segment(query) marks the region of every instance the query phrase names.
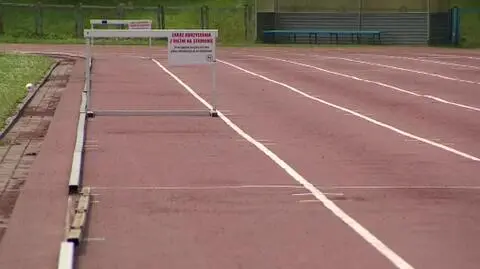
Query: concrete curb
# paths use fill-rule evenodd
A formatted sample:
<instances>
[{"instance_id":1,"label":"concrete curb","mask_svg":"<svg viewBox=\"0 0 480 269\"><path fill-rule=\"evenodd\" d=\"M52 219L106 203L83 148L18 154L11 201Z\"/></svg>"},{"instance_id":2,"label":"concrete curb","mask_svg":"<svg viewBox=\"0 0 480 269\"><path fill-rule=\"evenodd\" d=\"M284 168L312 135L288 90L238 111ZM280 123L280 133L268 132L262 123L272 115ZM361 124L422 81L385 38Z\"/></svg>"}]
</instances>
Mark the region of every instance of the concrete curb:
<instances>
[{"instance_id":1,"label":"concrete curb","mask_svg":"<svg viewBox=\"0 0 480 269\"><path fill-rule=\"evenodd\" d=\"M73 218L71 224L69 217L67 208L67 233L65 241L61 242L59 255L57 269L73 269L75 265L75 251L82 241L85 227L87 223L88 215L88 210L90 202L90 188L84 188L80 193L81 184L84 146L87 121L87 106L88 100L87 87L87 83L91 83L86 78L81 100L78 119L75 146L72 158L71 168L68 185L68 200L75 200L76 197L79 197L77 205L74 211ZM92 62L88 62L88 68L92 69Z\"/></svg>"}]
</instances>

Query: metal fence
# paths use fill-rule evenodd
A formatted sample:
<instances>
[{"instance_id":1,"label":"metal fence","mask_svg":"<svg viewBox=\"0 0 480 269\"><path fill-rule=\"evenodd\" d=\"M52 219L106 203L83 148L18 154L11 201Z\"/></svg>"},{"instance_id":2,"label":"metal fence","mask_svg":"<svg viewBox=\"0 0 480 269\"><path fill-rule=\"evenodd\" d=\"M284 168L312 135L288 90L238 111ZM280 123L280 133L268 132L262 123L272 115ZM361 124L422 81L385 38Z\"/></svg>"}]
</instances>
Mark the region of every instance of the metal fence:
<instances>
[{"instance_id":1,"label":"metal fence","mask_svg":"<svg viewBox=\"0 0 480 269\"><path fill-rule=\"evenodd\" d=\"M410 12L447 11L451 5L451 0L257 0L257 5L259 12L361 12L376 12L380 11L401 12Z\"/></svg>"},{"instance_id":2,"label":"metal fence","mask_svg":"<svg viewBox=\"0 0 480 269\"><path fill-rule=\"evenodd\" d=\"M258 25L257 32L270 29L315 29L338 30L367 30L382 31L382 44L435 44L447 42L449 31L448 27L450 0L315 0L258 0ZM308 38L303 39L296 39L300 42L308 42ZM350 42L346 38L344 42Z\"/></svg>"},{"instance_id":3,"label":"metal fence","mask_svg":"<svg viewBox=\"0 0 480 269\"><path fill-rule=\"evenodd\" d=\"M254 41L254 6L248 4L229 8L217 8L204 5L200 6L136 6L121 4L116 6L74 5L55 5L38 3L34 4L0 3L0 35L22 38L70 39L82 38L84 28L90 28L89 19L150 19L153 23L152 27L156 29L169 29L173 28L198 29L214 28L219 29L219 42L225 42Z\"/></svg>"}]
</instances>

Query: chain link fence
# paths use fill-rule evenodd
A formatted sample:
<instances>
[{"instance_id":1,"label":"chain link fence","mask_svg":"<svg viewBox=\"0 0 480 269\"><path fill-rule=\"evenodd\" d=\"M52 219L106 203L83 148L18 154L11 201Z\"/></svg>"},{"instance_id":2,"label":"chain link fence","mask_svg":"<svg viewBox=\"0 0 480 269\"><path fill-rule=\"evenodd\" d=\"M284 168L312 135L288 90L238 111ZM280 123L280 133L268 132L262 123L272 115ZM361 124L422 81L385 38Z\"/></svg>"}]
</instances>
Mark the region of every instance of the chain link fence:
<instances>
[{"instance_id":1,"label":"chain link fence","mask_svg":"<svg viewBox=\"0 0 480 269\"><path fill-rule=\"evenodd\" d=\"M180 28L184 29L213 28L219 29L219 42L248 42L254 40L255 19L254 6L246 4L229 8L219 7L211 7L203 5L177 6L156 6L144 7L122 4L115 6L75 5L55 5L38 3L34 4L4 3L0 2L0 37L13 38L58 39L59 40L83 38L83 29L91 27L89 23L90 19L151 19L153 29L167 29Z\"/></svg>"}]
</instances>

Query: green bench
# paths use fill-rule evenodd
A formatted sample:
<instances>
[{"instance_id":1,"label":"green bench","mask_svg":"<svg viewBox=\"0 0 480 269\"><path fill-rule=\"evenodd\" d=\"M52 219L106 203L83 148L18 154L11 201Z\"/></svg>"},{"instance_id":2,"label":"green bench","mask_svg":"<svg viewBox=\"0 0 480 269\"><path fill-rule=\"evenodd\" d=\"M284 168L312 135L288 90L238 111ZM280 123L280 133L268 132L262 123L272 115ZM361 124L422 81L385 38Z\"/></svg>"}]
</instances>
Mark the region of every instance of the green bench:
<instances>
[{"instance_id":1,"label":"green bench","mask_svg":"<svg viewBox=\"0 0 480 269\"><path fill-rule=\"evenodd\" d=\"M373 36L373 44L377 43L381 44L381 31L373 31L339 30L341 31L335 30L264 30L264 40L266 40L266 37L270 35L272 36L274 42L276 43L276 37L281 36L288 36L290 40L294 40L292 41L296 44L297 36L308 35L310 44L318 44L318 37L322 35L329 35L331 44L334 38L337 45L339 40L339 36L350 36L352 43L356 43L360 44L362 36Z\"/></svg>"}]
</instances>

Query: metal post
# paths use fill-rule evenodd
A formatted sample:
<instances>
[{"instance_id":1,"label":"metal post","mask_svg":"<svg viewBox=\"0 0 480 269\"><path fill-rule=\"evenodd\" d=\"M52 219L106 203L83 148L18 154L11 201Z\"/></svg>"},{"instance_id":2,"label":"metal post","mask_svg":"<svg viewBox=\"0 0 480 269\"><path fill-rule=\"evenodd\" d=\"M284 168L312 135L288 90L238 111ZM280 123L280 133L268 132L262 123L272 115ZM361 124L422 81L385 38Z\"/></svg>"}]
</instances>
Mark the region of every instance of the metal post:
<instances>
[{"instance_id":1,"label":"metal post","mask_svg":"<svg viewBox=\"0 0 480 269\"><path fill-rule=\"evenodd\" d=\"M4 21L3 16L3 7L1 1L0 4L0 34L4 34L4 30L3 21Z\"/></svg>"},{"instance_id":2,"label":"metal post","mask_svg":"<svg viewBox=\"0 0 480 269\"><path fill-rule=\"evenodd\" d=\"M248 4L245 4L243 8L244 8L244 38L246 42L248 39L248 30L249 26L248 19Z\"/></svg>"},{"instance_id":3,"label":"metal post","mask_svg":"<svg viewBox=\"0 0 480 269\"><path fill-rule=\"evenodd\" d=\"M279 18L278 20L279 12L279 2L278 0L274 0L274 30L278 30L279 24Z\"/></svg>"},{"instance_id":4,"label":"metal post","mask_svg":"<svg viewBox=\"0 0 480 269\"><path fill-rule=\"evenodd\" d=\"M213 63L212 64L212 108L213 112L216 112L217 108L217 96L216 81L216 60L214 60L215 62Z\"/></svg>"},{"instance_id":5,"label":"metal post","mask_svg":"<svg viewBox=\"0 0 480 269\"><path fill-rule=\"evenodd\" d=\"M95 29L94 28L94 26L92 22L91 24L91 30ZM93 40L92 38L91 43L93 46Z\"/></svg>"},{"instance_id":6,"label":"metal post","mask_svg":"<svg viewBox=\"0 0 480 269\"><path fill-rule=\"evenodd\" d=\"M217 91L216 86L217 88L216 81L216 61L217 63L216 56L215 56L211 65L212 71L212 115L216 115L217 109ZM214 36L213 41L213 46L215 49L216 45L216 39Z\"/></svg>"},{"instance_id":7,"label":"metal post","mask_svg":"<svg viewBox=\"0 0 480 269\"><path fill-rule=\"evenodd\" d=\"M91 52L91 44L92 38L90 37L86 37L86 71L85 69L86 77L86 93L87 99L86 106L88 112L90 108L91 84L91 63L92 59Z\"/></svg>"},{"instance_id":8,"label":"metal post","mask_svg":"<svg viewBox=\"0 0 480 269\"><path fill-rule=\"evenodd\" d=\"M150 59L153 59L152 48L152 37L149 37L149 47Z\"/></svg>"},{"instance_id":9,"label":"metal post","mask_svg":"<svg viewBox=\"0 0 480 269\"><path fill-rule=\"evenodd\" d=\"M359 14L358 19L358 30L361 31L362 31L363 25L363 0L359 0L359 11L358 16Z\"/></svg>"},{"instance_id":10,"label":"metal post","mask_svg":"<svg viewBox=\"0 0 480 269\"><path fill-rule=\"evenodd\" d=\"M254 42L256 42L258 37L258 31L257 26L258 20L257 16L258 18L258 9L257 4L258 6L258 0L255 0L254 7L254 38Z\"/></svg>"},{"instance_id":11,"label":"metal post","mask_svg":"<svg viewBox=\"0 0 480 269\"><path fill-rule=\"evenodd\" d=\"M427 45L429 45L431 40L430 41L431 37L430 24L431 24L430 17L430 0L426 0L427 4Z\"/></svg>"},{"instance_id":12,"label":"metal post","mask_svg":"<svg viewBox=\"0 0 480 269\"><path fill-rule=\"evenodd\" d=\"M459 8L455 6L451 9L451 13L452 19L451 17L452 23L452 32L451 34L452 44L456 46L459 42L459 29L460 17Z\"/></svg>"}]
</instances>

